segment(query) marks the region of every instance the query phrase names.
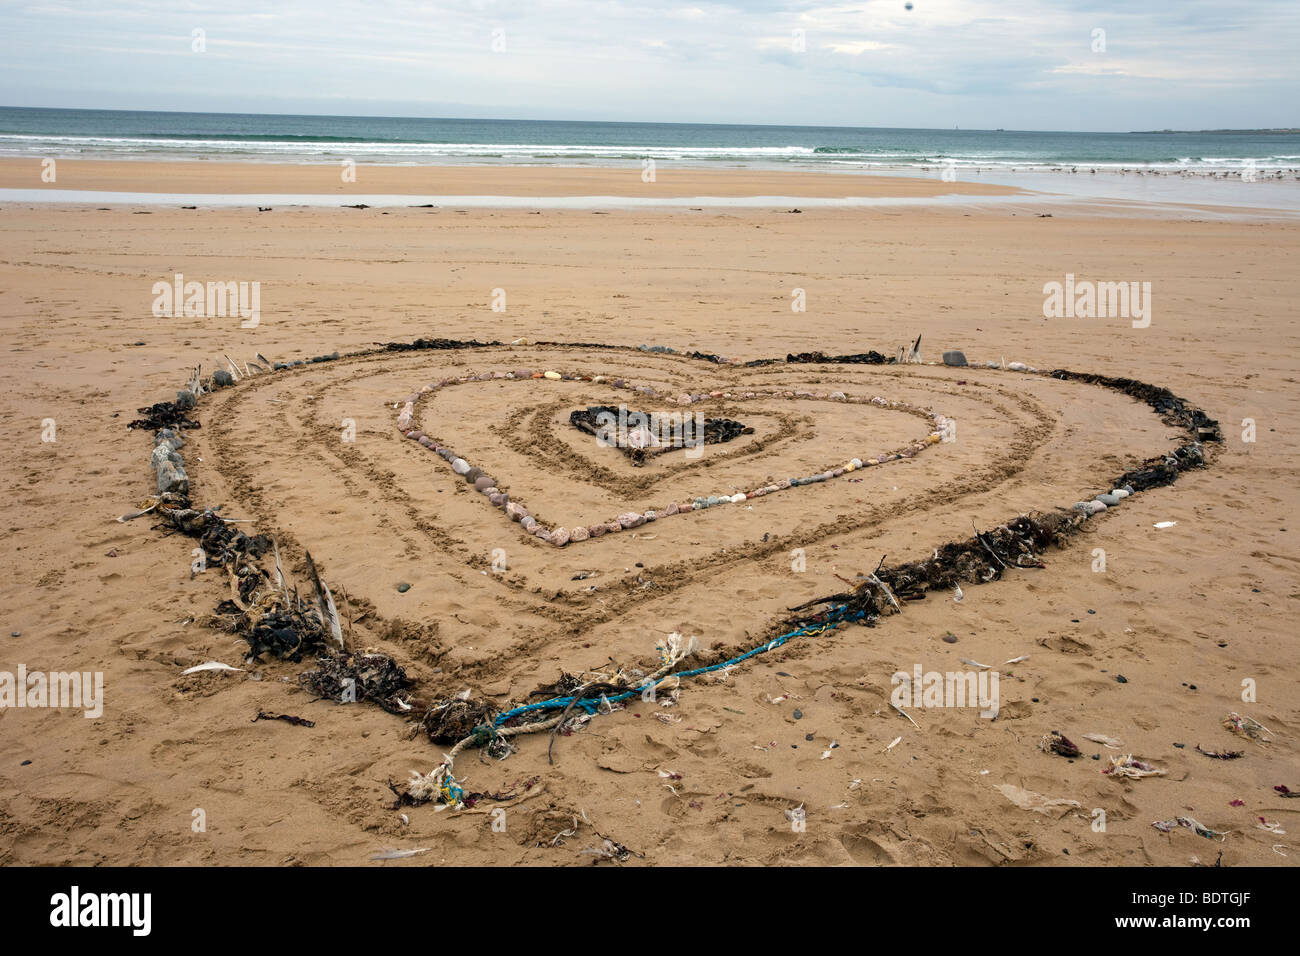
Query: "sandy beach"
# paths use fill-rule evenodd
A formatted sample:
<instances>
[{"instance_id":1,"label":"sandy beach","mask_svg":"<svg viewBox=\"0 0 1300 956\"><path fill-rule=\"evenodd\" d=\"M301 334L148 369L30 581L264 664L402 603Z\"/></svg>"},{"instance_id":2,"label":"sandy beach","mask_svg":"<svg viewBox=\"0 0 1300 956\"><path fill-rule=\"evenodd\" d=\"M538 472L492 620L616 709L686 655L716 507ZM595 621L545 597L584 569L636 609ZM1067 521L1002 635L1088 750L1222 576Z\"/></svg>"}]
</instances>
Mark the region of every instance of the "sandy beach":
<instances>
[{"instance_id":1,"label":"sandy beach","mask_svg":"<svg viewBox=\"0 0 1300 956\"><path fill-rule=\"evenodd\" d=\"M0 187L144 192L361 194L970 197L969 205L868 208L641 210L238 208L8 204L0 206L0 318L5 334L0 421L14 441L4 462L6 550L0 593L5 669L103 671L103 716L58 709L0 709L0 864L360 865L385 848L426 848L421 856L370 865L591 865L606 838L634 851L625 864L1162 865L1295 865L1300 846L1259 823L1300 826L1277 786L1300 790L1300 653L1294 640L1300 343L1295 311L1300 222L1132 215L1120 223L1080 208L1039 216L1032 201L987 208L980 197L1015 195L1009 188L938 180L661 168L651 184L635 169L365 167L347 184L336 166L59 161L57 182L44 187L32 162L0 159ZM173 399L191 372L266 355L273 363L432 337L526 343L478 350L378 353L259 376L202 398L184 449L194 499L277 539L298 581L308 549L337 596L350 647L392 655L427 699L470 693L504 708L566 674L655 665L655 642L672 632L695 637L710 659L751 648L796 606L889 562L909 561L1019 514L1066 506L1179 439L1146 405L1090 386L978 366L786 364L749 368L589 345L664 346L745 361L809 351L894 354L919 336L926 364L957 348L969 358L1128 377L1168 387L1221 422L1225 440L1199 469L1088 522L1070 547L992 583L909 603L902 614L793 641L734 669L682 684L674 707L638 700L567 735L526 737L506 761L461 755L457 773L473 790L508 795L502 832L487 801L467 811L395 806L390 785L433 769L445 750L379 707L316 699L297 679L312 661L246 660L247 644L204 623L231 591L224 568L191 573L193 541L144 518L117 523L153 494L150 434L125 428L141 406ZM430 381L520 368L626 379L668 394L763 390L881 396L952 416L958 436L917 456L822 483L559 548L526 537L432 454L394 429L395 407ZM567 425L570 410L630 400L604 383L527 379L450 387L421 401L417 423L565 527L801 474L913 441L928 426L893 409L798 397L708 404L755 432L694 459L635 467ZM998 719L960 708L892 709L892 673L970 668L973 660L1001 671ZM1149 327L1121 318L1044 318L1044 284L1066 278L1151 283ZM185 279L261 283L257 327L230 316L155 317L153 286ZM1224 714L1247 713L1274 733L1267 745L1225 731ZM1101 772L1126 753L1161 769L1161 776L1121 780ZM1227 835L1221 840L1151 826L1181 815ZM1051 730L1083 748L1074 760L1039 750ZM1060 803L1036 813L1012 800L1022 789ZM314 727L254 718L260 711L305 717ZM207 660L241 669L181 676ZM805 809L806 829L793 830L785 811Z\"/></svg>"}]
</instances>

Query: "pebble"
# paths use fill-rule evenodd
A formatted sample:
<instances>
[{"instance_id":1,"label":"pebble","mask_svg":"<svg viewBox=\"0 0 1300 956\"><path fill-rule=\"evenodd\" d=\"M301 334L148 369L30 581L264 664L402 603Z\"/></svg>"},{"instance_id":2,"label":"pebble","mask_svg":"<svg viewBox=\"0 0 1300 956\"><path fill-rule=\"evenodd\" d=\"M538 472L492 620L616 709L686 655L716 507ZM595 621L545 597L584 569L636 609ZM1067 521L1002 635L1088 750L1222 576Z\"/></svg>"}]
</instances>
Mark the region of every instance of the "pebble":
<instances>
[{"instance_id":1,"label":"pebble","mask_svg":"<svg viewBox=\"0 0 1300 956\"><path fill-rule=\"evenodd\" d=\"M520 521L524 518L530 516L526 509L514 502L510 502L505 505L506 513L512 521Z\"/></svg>"},{"instance_id":2,"label":"pebble","mask_svg":"<svg viewBox=\"0 0 1300 956\"><path fill-rule=\"evenodd\" d=\"M567 544L572 539L569 531L562 527L554 529L550 536L550 543L562 547Z\"/></svg>"},{"instance_id":3,"label":"pebble","mask_svg":"<svg viewBox=\"0 0 1300 956\"><path fill-rule=\"evenodd\" d=\"M677 502L670 502L665 508L663 512L665 516L677 515L681 510Z\"/></svg>"},{"instance_id":4,"label":"pebble","mask_svg":"<svg viewBox=\"0 0 1300 956\"><path fill-rule=\"evenodd\" d=\"M471 467L468 462L460 458L456 458L451 461L452 470L459 475L463 475L467 473Z\"/></svg>"},{"instance_id":5,"label":"pebble","mask_svg":"<svg viewBox=\"0 0 1300 956\"><path fill-rule=\"evenodd\" d=\"M219 369L214 372L212 381L215 386L220 387L227 387L234 384L234 380L232 374L226 370Z\"/></svg>"},{"instance_id":6,"label":"pebble","mask_svg":"<svg viewBox=\"0 0 1300 956\"><path fill-rule=\"evenodd\" d=\"M569 536L569 540L573 542L587 541L590 536L588 530L584 527L578 527L573 530Z\"/></svg>"},{"instance_id":7,"label":"pebble","mask_svg":"<svg viewBox=\"0 0 1300 956\"><path fill-rule=\"evenodd\" d=\"M403 582L398 584L396 588L399 593L405 593L411 589L411 584Z\"/></svg>"},{"instance_id":8,"label":"pebble","mask_svg":"<svg viewBox=\"0 0 1300 956\"><path fill-rule=\"evenodd\" d=\"M537 526L537 520L527 513L521 517L520 522L525 531L533 531Z\"/></svg>"},{"instance_id":9,"label":"pebble","mask_svg":"<svg viewBox=\"0 0 1300 956\"><path fill-rule=\"evenodd\" d=\"M1025 363L1017 362L1012 362L1007 365L1008 370L1024 372L1029 370L1029 368Z\"/></svg>"},{"instance_id":10,"label":"pebble","mask_svg":"<svg viewBox=\"0 0 1300 956\"><path fill-rule=\"evenodd\" d=\"M533 373L530 369L520 369L513 372L515 379L530 379Z\"/></svg>"},{"instance_id":11,"label":"pebble","mask_svg":"<svg viewBox=\"0 0 1300 956\"><path fill-rule=\"evenodd\" d=\"M498 507L504 506L507 500L507 496L499 492L489 494L489 501L493 506Z\"/></svg>"},{"instance_id":12,"label":"pebble","mask_svg":"<svg viewBox=\"0 0 1300 956\"><path fill-rule=\"evenodd\" d=\"M485 493L490 489L495 488L495 479L485 475L480 475L474 480L473 484L476 490Z\"/></svg>"},{"instance_id":13,"label":"pebble","mask_svg":"<svg viewBox=\"0 0 1300 956\"><path fill-rule=\"evenodd\" d=\"M563 377L559 372L551 370L544 373L543 377L548 380L559 380Z\"/></svg>"},{"instance_id":14,"label":"pebble","mask_svg":"<svg viewBox=\"0 0 1300 956\"><path fill-rule=\"evenodd\" d=\"M482 469L475 467L471 467L464 473L463 477L467 483L472 484L485 474Z\"/></svg>"},{"instance_id":15,"label":"pebble","mask_svg":"<svg viewBox=\"0 0 1300 956\"><path fill-rule=\"evenodd\" d=\"M181 390L177 392L176 406L179 410L189 410L194 408L196 404L196 399L193 393L188 390Z\"/></svg>"},{"instance_id":16,"label":"pebble","mask_svg":"<svg viewBox=\"0 0 1300 956\"><path fill-rule=\"evenodd\" d=\"M948 366L957 367L966 367L968 364L963 352L956 350L942 352L942 357L943 363Z\"/></svg>"},{"instance_id":17,"label":"pebble","mask_svg":"<svg viewBox=\"0 0 1300 956\"><path fill-rule=\"evenodd\" d=\"M606 526L602 524L591 525L587 530L590 537L595 538L599 537L605 534L607 530Z\"/></svg>"},{"instance_id":18,"label":"pebble","mask_svg":"<svg viewBox=\"0 0 1300 956\"><path fill-rule=\"evenodd\" d=\"M11 637L12 637L16 638L21 636L21 632L16 630L11 632Z\"/></svg>"},{"instance_id":19,"label":"pebble","mask_svg":"<svg viewBox=\"0 0 1300 956\"><path fill-rule=\"evenodd\" d=\"M1121 498L1114 495L1104 493L1097 496L1095 500L1108 507L1117 506L1120 502Z\"/></svg>"},{"instance_id":20,"label":"pebble","mask_svg":"<svg viewBox=\"0 0 1300 956\"><path fill-rule=\"evenodd\" d=\"M624 529L629 529L638 527L646 523L646 519L644 515L632 512L628 512L618 516L617 523Z\"/></svg>"},{"instance_id":21,"label":"pebble","mask_svg":"<svg viewBox=\"0 0 1300 956\"><path fill-rule=\"evenodd\" d=\"M838 391L830 393L829 398L832 400L842 401L846 399L845 393Z\"/></svg>"},{"instance_id":22,"label":"pebble","mask_svg":"<svg viewBox=\"0 0 1300 956\"><path fill-rule=\"evenodd\" d=\"M605 525L606 529L608 533L617 533L623 530L622 524L616 520Z\"/></svg>"},{"instance_id":23,"label":"pebble","mask_svg":"<svg viewBox=\"0 0 1300 956\"><path fill-rule=\"evenodd\" d=\"M1122 488L1111 490L1110 494L1115 497L1121 499L1128 497L1130 492Z\"/></svg>"}]
</instances>

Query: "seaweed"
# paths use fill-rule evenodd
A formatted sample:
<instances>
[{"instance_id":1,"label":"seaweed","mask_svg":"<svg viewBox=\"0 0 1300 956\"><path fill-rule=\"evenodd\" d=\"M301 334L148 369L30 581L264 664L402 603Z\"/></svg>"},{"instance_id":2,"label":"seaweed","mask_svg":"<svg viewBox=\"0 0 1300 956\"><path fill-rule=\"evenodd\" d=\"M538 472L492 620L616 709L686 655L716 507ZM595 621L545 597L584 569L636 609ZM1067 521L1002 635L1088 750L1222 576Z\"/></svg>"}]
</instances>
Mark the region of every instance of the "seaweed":
<instances>
[{"instance_id":1,"label":"seaweed","mask_svg":"<svg viewBox=\"0 0 1300 956\"><path fill-rule=\"evenodd\" d=\"M161 402L146 407L138 408L136 413L143 417L127 423L127 429L145 429L155 431L165 428L197 429L201 427L199 422L186 417L185 413L188 409L181 406L180 402Z\"/></svg>"},{"instance_id":2,"label":"seaweed","mask_svg":"<svg viewBox=\"0 0 1300 956\"><path fill-rule=\"evenodd\" d=\"M870 349L867 353L861 353L838 355L828 355L820 351L807 352L787 355L785 361L790 364L810 364L815 363L838 364L868 364L872 365L887 364L892 364L897 360Z\"/></svg>"},{"instance_id":3,"label":"seaweed","mask_svg":"<svg viewBox=\"0 0 1300 956\"><path fill-rule=\"evenodd\" d=\"M385 350L393 352L401 352L423 350L453 350L479 348L502 345L500 342L480 342L476 340L459 340L443 338L420 338L408 343L398 342L384 343Z\"/></svg>"},{"instance_id":4,"label":"seaweed","mask_svg":"<svg viewBox=\"0 0 1300 956\"><path fill-rule=\"evenodd\" d=\"M615 442L616 447L636 465L640 465L649 457L688 446L695 441L694 436L687 438L685 427L679 419L671 434L663 434L670 430L657 413L622 409L613 406L599 405L571 412L569 420L573 427L604 440L609 441L610 419L644 423L652 432L660 432L660 440L667 440L665 444L637 446L625 441ZM714 418L705 420L701 444L713 444L729 442L743 434L752 434L755 429L738 421L726 418ZM638 426L629 428L629 432L639 430Z\"/></svg>"},{"instance_id":5,"label":"seaweed","mask_svg":"<svg viewBox=\"0 0 1300 956\"><path fill-rule=\"evenodd\" d=\"M372 701L391 713L401 714L411 711L408 692L414 683L392 657L376 652L353 654L344 652L336 654L322 653L317 660L317 669L299 674L299 684L321 697L342 702Z\"/></svg>"}]
</instances>

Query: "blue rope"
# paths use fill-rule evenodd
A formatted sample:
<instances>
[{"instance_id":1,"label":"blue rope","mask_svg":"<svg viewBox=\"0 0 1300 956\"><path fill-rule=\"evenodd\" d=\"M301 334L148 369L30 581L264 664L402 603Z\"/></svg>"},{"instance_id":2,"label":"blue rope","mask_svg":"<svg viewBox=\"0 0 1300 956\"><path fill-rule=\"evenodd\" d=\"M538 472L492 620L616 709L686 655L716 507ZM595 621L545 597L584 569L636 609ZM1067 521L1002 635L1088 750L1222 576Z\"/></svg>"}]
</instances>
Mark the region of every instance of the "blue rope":
<instances>
[{"instance_id":1,"label":"blue rope","mask_svg":"<svg viewBox=\"0 0 1300 956\"><path fill-rule=\"evenodd\" d=\"M719 670L742 662L762 653L778 648L794 638L833 629L842 624L859 620L866 616L866 612L861 610L848 612L847 605L838 605L827 613L826 620L819 624L806 625L771 640L725 662L666 675L655 686L673 676L679 679L693 677ZM498 728L511 719L530 713L546 710L562 710L573 704L575 696L566 696L518 707L498 715L492 725ZM596 713L601 703L600 698L590 699L583 698L576 706L592 716ZM611 703L624 701L641 695L645 688L641 687L604 699Z\"/></svg>"}]
</instances>

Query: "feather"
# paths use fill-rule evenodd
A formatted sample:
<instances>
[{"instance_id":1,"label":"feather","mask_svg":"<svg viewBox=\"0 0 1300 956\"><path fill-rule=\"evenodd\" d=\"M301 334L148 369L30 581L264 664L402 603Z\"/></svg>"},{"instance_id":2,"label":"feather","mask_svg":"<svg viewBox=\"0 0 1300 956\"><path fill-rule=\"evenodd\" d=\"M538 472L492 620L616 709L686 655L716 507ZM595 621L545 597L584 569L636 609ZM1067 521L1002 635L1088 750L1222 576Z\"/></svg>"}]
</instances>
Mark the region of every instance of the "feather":
<instances>
[{"instance_id":1,"label":"feather","mask_svg":"<svg viewBox=\"0 0 1300 956\"><path fill-rule=\"evenodd\" d=\"M334 602L327 588L321 579L310 553L306 551L306 565L316 594L318 615L321 623L328 629L341 648L342 642L341 628Z\"/></svg>"},{"instance_id":2,"label":"feather","mask_svg":"<svg viewBox=\"0 0 1300 956\"><path fill-rule=\"evenodd\" d=\"M227 355L223 354L229 365L233 377L236 382L240 380L243 377L237 364Z\"/></svg>"},{"instance_id":3,"label":"feather","mask_svg":"<svg viewBox=\"0 0 1300 956\"><path fill-rule=\"evenodd\" d=\"M321 585L323 592L327 615L327 621L332 637L340 649L344 649L344 644L340 621L335 603L331 593L326 584L322 580Z\"/></svg>"},{"instance_id":4,"label":"feather","mask_svg":"<svg viewBox=\"0 0 1300 956\"><path fill-rule=\"evenodd\" d=\"M412 857L425 852L428 852L428 848L418 848L416 849L393 849L382 851L371 856L369 859L373 861L401 859Z\"/></svg>"},{"instance_id":5,"label":"feather","mask_svg":"<svg viewBox=\"0 0 1300 956\"><path fill-rule=\"evenodd\" d=\"M255 353L255 358L266 367L268 371L272 369L273 363L259 352Z\"/></svg>"},{"instance_id":6,"label":"feather","mask_svg":"<svg viewBox=\"0 0 1300 956\"><path fill-rule=\"evenodd\" d=\"M199 672L212 671L238 672L243 670L217 661L211 661L188 668L182 672L182 676Z\"/></svg>"},{"instance_id":7,"label":"feather","mask_svg":"<svg viewBox=\"0 0 1300 956\"><path fill-rule=\"evenodd\" d=\"M278 547L278 543L273 537L272 542L273 546L274 562L277 584L284 596L286 603L288 602L288 595L287 582L282 567L280 553Z\"/></svg>"}]
</instances>

